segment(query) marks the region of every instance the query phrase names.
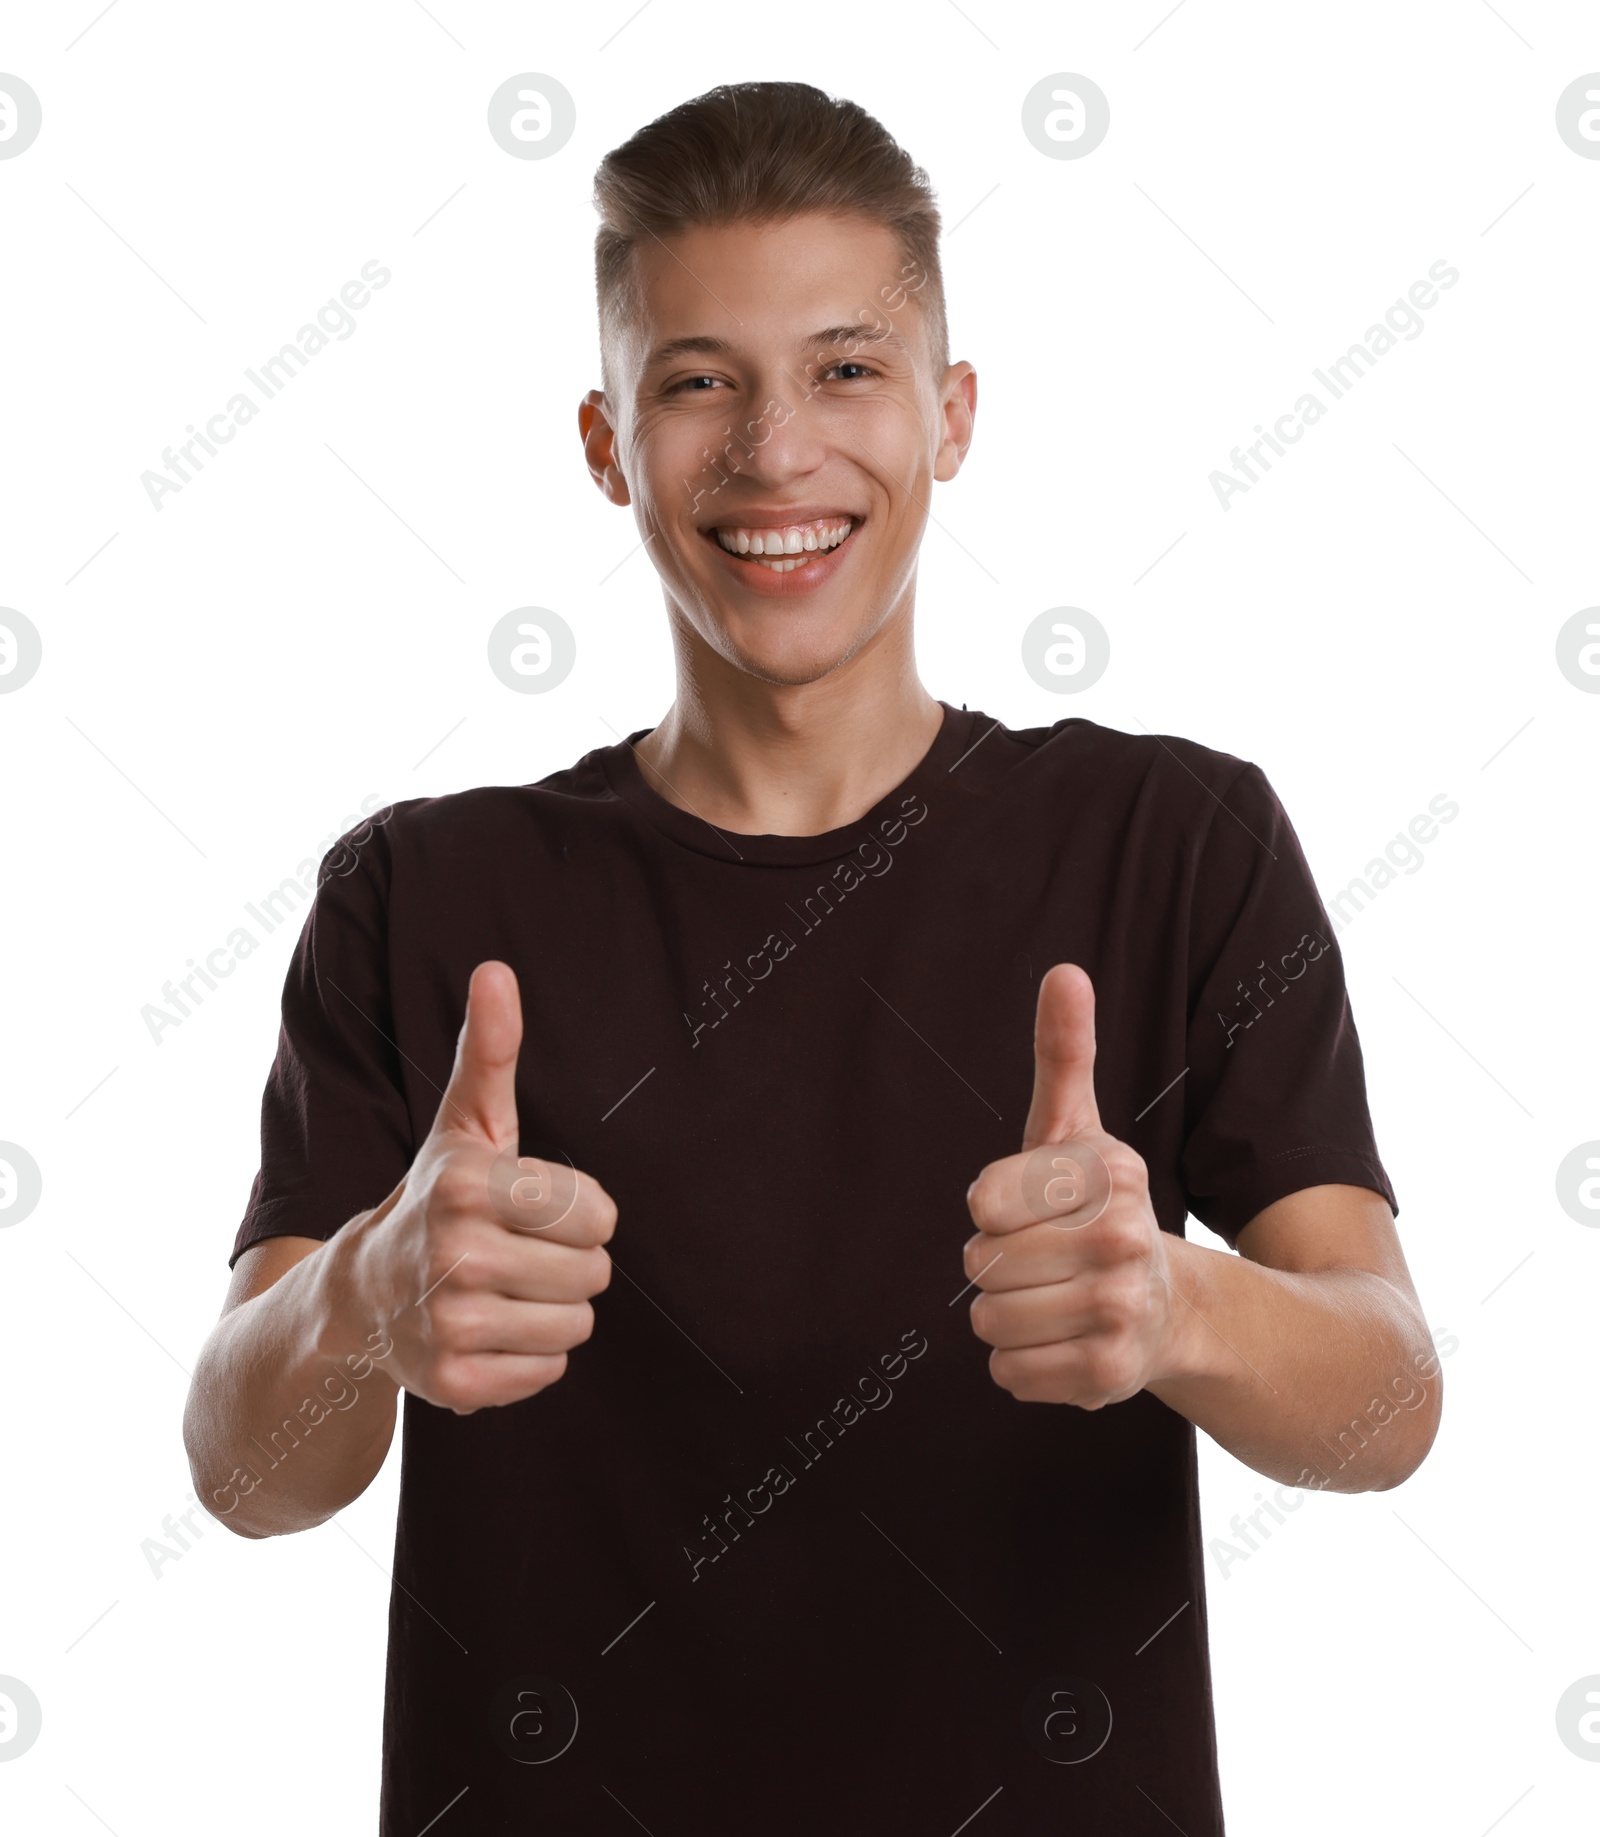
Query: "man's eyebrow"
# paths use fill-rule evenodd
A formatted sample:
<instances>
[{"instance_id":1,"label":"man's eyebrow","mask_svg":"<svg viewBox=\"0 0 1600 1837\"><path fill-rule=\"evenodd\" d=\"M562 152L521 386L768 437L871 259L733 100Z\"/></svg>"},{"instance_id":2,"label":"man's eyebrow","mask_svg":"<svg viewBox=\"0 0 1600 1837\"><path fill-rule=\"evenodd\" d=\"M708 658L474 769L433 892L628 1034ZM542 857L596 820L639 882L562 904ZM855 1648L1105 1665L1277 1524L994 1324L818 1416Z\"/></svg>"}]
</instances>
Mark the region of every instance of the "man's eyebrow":
<instances>
[{"instance_id":1,"label":"man's eyebrow","mask_svg":"<svg viewBox=\"0 0 1600 1837\"><path fill-rule=\"evenodd\" d=\"M891 346L909 354L909 346L904 338L889 328L846 324L823 329L802 339L796 349L826 348L853 342L859 346L870 345ZM709 334L697 334L670 340L656 347L647 360L645 369L651 369L682 356L695 355L726 356L734 354L736 347L728 340Z\"/></svg>"},{"instance_id":2,"label":"man's eyebrow","mask_svg":"<svg viewBox=\"0 0 1600 1837\"><path fill-rule=\"evenodd\" d=\"M888 345L908 353L910 348L905 338L886 326L870 327L859 324L830 327L812 335L810 339L803 341L803 345L830 346L845 343Z\"/></svg>"}]
</instances>

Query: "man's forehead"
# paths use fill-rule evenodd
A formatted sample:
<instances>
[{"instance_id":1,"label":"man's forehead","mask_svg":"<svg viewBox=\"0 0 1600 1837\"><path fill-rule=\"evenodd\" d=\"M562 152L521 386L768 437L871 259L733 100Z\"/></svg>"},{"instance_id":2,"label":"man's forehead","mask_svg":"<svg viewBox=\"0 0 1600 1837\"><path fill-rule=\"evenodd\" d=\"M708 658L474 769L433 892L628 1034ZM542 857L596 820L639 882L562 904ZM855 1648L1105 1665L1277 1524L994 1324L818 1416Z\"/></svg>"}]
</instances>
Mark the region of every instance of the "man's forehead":
<instances>
[{"instance_id":1,"label":"man's forehead","mask_svg":"<svg viewBox=\"0 0 1600 1837\"><path fill-rule=\"evenodd\" d=\"M635 342L645 371L687 355L734 356L761 348L792 354L849 343L912 354L899 243L888 226L859 218L827 217L814 213L782 223L694 226L665 244L652 239L639 246Z\"/></svg>"}]
</instances>

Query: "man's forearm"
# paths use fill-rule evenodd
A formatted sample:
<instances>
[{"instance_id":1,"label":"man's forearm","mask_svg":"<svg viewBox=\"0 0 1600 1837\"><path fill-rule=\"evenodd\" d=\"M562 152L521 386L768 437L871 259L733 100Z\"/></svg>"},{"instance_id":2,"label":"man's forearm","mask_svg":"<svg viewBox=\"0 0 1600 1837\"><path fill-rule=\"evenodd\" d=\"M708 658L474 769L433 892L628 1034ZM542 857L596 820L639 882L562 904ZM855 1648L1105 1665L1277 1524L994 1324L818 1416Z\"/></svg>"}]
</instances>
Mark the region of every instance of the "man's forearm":
<instances>
[{"instance_id":1,"label":"man's forearm","mask_svg":"<svg viewBox=\"0 0 1600 1837\"><path fill-rule=\"evenodd\" d=\"M1407 1296L1369 1270L1337 1268L1307 1273L1288 1273L1178 1238L1167 1246L1173 1310L1173 1357L1170 1370L1145 1387L1258 1472L1286 1484L1349 1492L1385 1489L1405 1480L1428 1452L1439 1422L1441 1371L1426 1324Z\"/></svg>"},{"instance_id":2,"label":"man's forearm","mask_svg":"<svg viewBox=\"0 0 1600 1837\"><path fill-rule=\"evenodd\" d=\"M358 1303L349 1271L363 1222L358 1219L284 1271L271 1286L223 1315L202 1349L184 1420L184 1434L197 1494L211 1513L243 1536L262 1537L304 1529L323 1522L358 1496L380 1469L393 1436L398 1388L378 1363L390 1350L387 1333Z\"/></svg>"}]
</instances>

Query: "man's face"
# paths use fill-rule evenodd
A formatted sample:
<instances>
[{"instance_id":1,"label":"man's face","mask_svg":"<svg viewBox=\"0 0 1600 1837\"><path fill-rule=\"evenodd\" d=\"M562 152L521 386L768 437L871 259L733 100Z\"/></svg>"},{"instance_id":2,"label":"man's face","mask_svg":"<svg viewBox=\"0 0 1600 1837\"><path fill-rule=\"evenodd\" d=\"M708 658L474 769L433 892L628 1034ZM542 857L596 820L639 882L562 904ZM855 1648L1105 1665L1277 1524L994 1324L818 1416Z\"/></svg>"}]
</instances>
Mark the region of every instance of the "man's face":
<instances>
[{"instance_id":1,"label":"man's face","mask_svg":"<svg viewBox=\"0 0 1600 1837\"><path fill-rule=\"evenodd\" d=\"M930 372L916 273L905 274L892 231L868 219L811 214L779 224L696 227L637 254L643 309L607 354L615 383L611 398L589 391L579 415L591 471L613 502L631 503L674 617L735 668L770 683L814 682L857 653L897 613L909 619L917 555L933 480L953 477L970 441L977 380L969 364L952 365L936 382ZM776 556L778 530L799 531Z\"/></svg>"}]
</instances>

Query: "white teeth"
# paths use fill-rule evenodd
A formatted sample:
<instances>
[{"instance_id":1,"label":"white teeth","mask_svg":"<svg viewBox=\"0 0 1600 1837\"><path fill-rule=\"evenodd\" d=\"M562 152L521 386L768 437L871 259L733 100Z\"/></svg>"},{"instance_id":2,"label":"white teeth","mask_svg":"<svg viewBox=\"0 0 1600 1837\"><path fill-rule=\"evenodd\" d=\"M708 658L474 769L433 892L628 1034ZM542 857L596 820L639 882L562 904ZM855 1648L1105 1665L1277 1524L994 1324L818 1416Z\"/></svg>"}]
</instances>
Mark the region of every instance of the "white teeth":
<instances>
[{"instance_id":1,"label":"white teeth","mask_svg":"<svg viewBox=\"0 0 1600 1837\"><path fill-rule=\"evenodd\" d=\"M853 523L849 520L765 529L723 528L714 532L720 545L730 552L752 557L764 557L761 564L776 572L789 572L804 561L787 559L834 548L852 531Z\"/></svg>"}]
</instances>

